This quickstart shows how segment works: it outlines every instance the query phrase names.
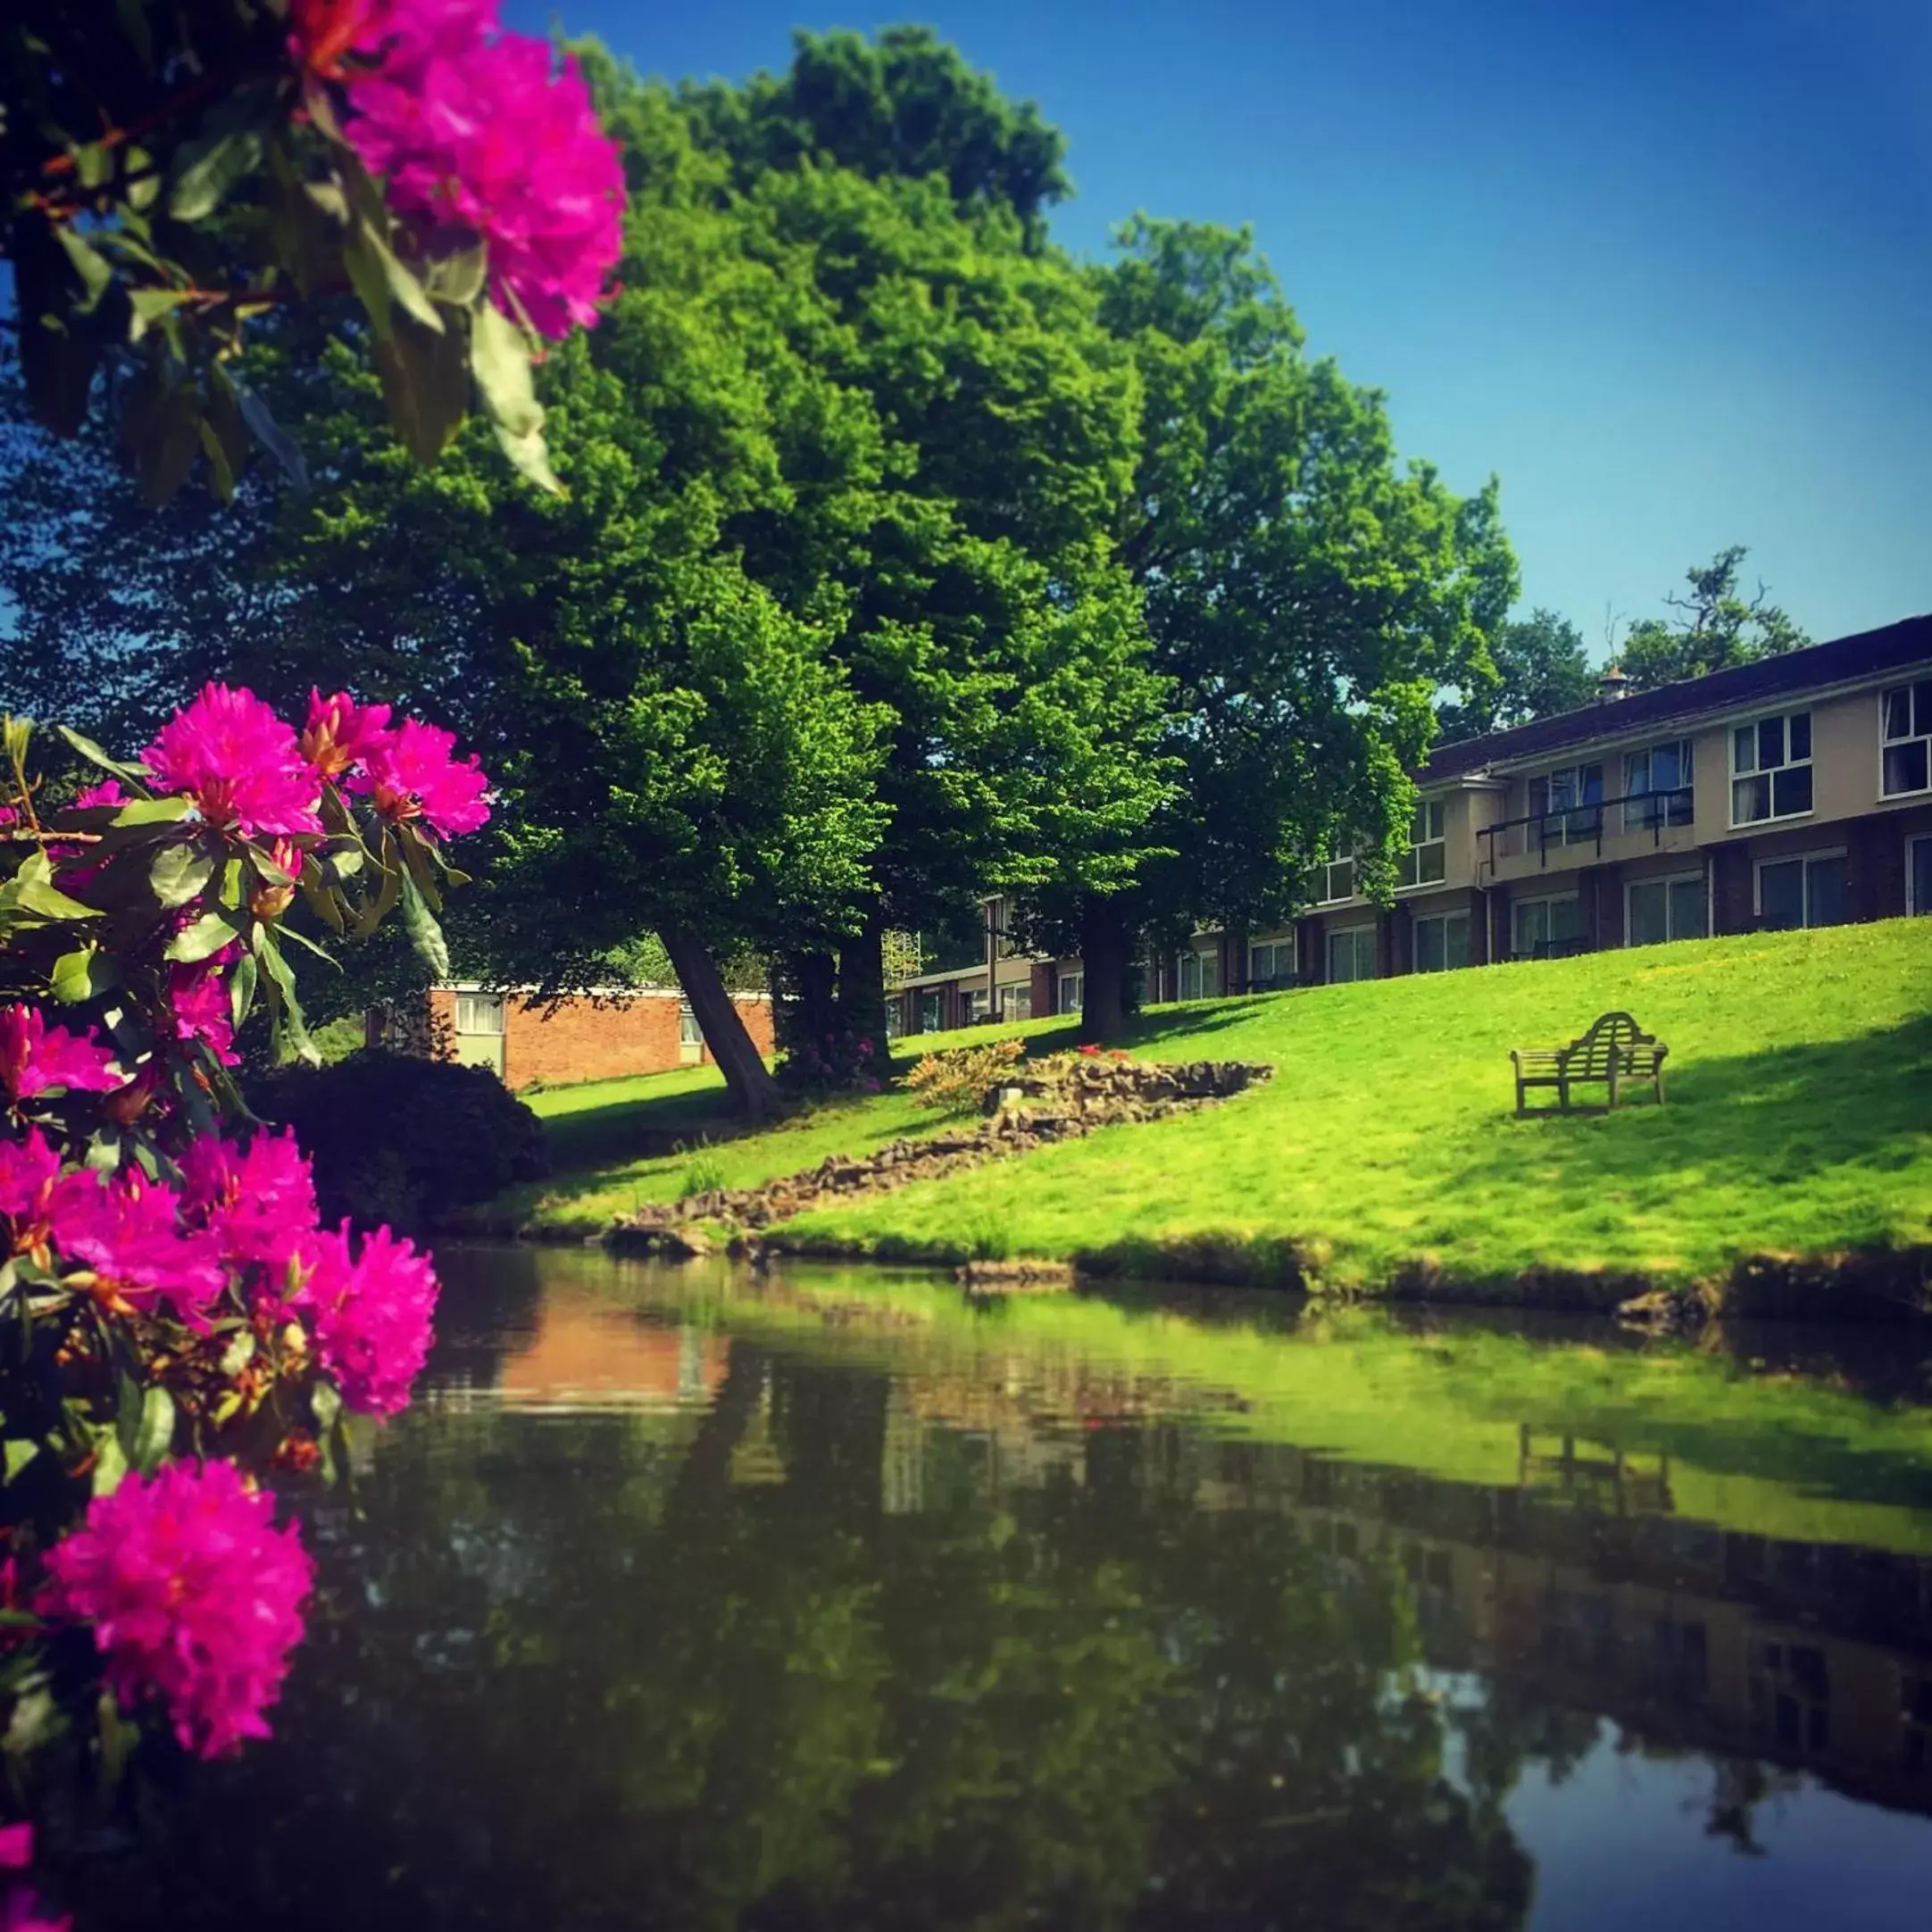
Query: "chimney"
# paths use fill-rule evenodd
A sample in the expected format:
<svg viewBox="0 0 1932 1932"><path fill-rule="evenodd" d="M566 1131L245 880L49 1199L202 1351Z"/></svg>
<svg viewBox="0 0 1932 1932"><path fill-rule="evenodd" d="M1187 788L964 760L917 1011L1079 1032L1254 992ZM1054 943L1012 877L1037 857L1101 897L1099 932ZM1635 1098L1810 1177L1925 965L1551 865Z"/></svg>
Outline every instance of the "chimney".
<svg viewBox="0 0 1932 1932"><path fill-rule="evenodd" d="M1628 678L1613 661L1598 679L1597 695L1599 703L1610 703L1622 700L1628 693Z"/></svg>

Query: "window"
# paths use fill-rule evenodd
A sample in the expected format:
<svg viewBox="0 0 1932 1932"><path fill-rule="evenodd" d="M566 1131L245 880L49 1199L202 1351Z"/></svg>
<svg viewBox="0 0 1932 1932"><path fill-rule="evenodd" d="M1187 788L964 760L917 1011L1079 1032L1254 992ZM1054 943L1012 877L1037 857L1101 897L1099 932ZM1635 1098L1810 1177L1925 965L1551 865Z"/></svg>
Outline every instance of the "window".
<svg viewBox="0 0 1932 1932"><path fill-rule="evenodd" d="M920 1031L923 1033L936 1033L944 1029L944 994L937 989L922 994L920 1005Z"/></svg>
<svg viewBox="0 0 1932 1932"><path fill-rule="evenodd" d="M1252 945L1249 951L1249 976L1251 989L1261 990L1269 983L1293 979L1296 973L1296 947L1292 938Z"/></svg>
<svg viewBox="0 0 1932 1932"><path fill-rule="evenodd" d="M703 1046L703 1036L695 1018L694 1009L688 1000L681 1000L679 1006L679 1043L682 1047Z"/></svg>
<svg viewBox="0 0 1932 1932"><path fill-rule="evenodd" d="M1031 1018L1031 986L1010 985L1000 988L1000 1013L1003 1020L1021 1020Z"/></svg>
<svg viewBox="0 0 1932 1932"><path fill-rule="evenodd" d="M455 1003L455 1028L459 1034L502 1035L504 1029L504 1002L500 995L475 994L458 994Z"/></svg>
<svg viewBox="0 0 1932 1932"><path fill-rule="evenodd" d="M1932 789L1932 679L1887 690L1881 696L1882 795L1892 797Z"/></svg>
<svg viewBox="0 0 1932 1932"><path fill-rule="evenodd" d="M1844 852L1804 855L1758 864L1757 874L1759 922L1764 929L1781 930L1837 925L1846 918L1846 861Z"/></svg>
<svg viewBox="0 0 1932 1932"><path fill-rule="evenodd" d="M1376 977L1376 933L1372 925L1328 933L1327 942L1328 978L1330 984L1370 979Z"/></svg>
<svg viewBox="0 0 1932 1932"><path fill-rule="evenodd" d="M1808 813L1812 808L1811 720L1808 711L1759 720L1753 724L1736 728L1732 733L1732 824L1744 825Z"/></svg>
<svg viewBox="0 0 1932 1932"><path fill-rule="evenodd" d="M1518 901L1513 907L1515 955L1520 958L1560 956L1581 948L1582 929L1579 898L1575 895Z"/></svg>
<svg viewBox="0 0 1932 1932"><path fill-rule="evenodd" d="M1220 962L1218 949L1211 951L1190 949L1181 952L1178 960L1178 999L1187 1001L1217 996L1220 990Z"/></svg>
<svg viewBox="0 0 1932 1932"><path fill-rule="evenodd" d="M1624 832L1650 831L1662 826L1689 826L1693 821L1693 745L1688 739L1653 746L1628 754L1625 758L1623 824Z"/></svg>
<svg viewBox="0 0 1932 1932"><path fill-rule="evenodd" d="M1600 762L1555 770L1529 782L1530 813L1545 820L1542 834L1545 843L1595 842L1601 832L1603 774Z"/></svg>
<svg viewBox="0 0 1932 1932"><path fill-rule="evenodd" d="M1470 964L1470 917L1465 912L1417 918L1413 931L1414 971L1429 972L1461 969Z"/></svg>
<svg viewBox="0 0 1932 1932"><path fill-rule="evenodd" d="M1675 878L1632 882L1627 892L1626 942L1630 946L1706 937L1704 880L1701 874L1688 874Z"/></svg>
<svg viewBox="0 0 1932 1932"><path fill-rule="evenodd" d="M1919 837L1909 841L1907 859L1908 892L1908 912L1917 915L1932 915L1932 837Z"/></svg>
<svg viewBox="0 0 1932 1932"><path fill-rule="evenodd" d="M978 1024L987 1019L989 1012L989 1000L987 992L984 985L966 989L964 995L965 1012L965 1024L970 1025Z"/></svg>
<svg viewBox="0 0 1932 1932"><path fill-rule="evenodd" d="M1442 882L1446 877L1445 802L1437 799L1419 802L1412 818L1409 847L1398 861L1397 888Z"/></svg>
<svg viewBox="0 0 1932 1932"><path fill-rule="evenodd" d="M1057 1012L1062 1014L1077 1014L1081 1011L1084 1000L1084 973L1063 973L1059 976Z"/></svg>
<svg viewBox="0 0 1932 1932"><path fill-rule="evenodd" d="M1328 862L1314 868L1313 887L1316 904L1330 904L1348 899L1355 894L1353 855L1340 856L1338 845Z"/></svg>

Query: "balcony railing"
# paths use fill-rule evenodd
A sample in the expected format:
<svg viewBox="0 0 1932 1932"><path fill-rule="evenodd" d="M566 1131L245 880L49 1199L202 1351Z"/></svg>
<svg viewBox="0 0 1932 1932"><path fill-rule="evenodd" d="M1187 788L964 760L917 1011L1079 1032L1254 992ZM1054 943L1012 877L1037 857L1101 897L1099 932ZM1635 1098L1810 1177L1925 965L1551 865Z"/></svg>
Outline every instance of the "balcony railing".
<svg viewBox="0 0 1932 1932"><path fill-rule="evenodd" d="M1620 808L1624 833L1651 829L1654 845L1661 845L1662 831L1672 825L1688 825L1695 787L1683 787L1635 793L1561 807L1505 820L1478 829L1478 837L1487 841L1481 863L1486 876L1494 878L1499 857L1514 855L1498 851L1496 837L1521 828L1524 833L1523 853L1536 852L1540 865L1546 868L1550 849L1564 852L1588 845L1600 859L1606 814ZM1674 808L1679 799L1684 806L1680 814Z"/></svg>

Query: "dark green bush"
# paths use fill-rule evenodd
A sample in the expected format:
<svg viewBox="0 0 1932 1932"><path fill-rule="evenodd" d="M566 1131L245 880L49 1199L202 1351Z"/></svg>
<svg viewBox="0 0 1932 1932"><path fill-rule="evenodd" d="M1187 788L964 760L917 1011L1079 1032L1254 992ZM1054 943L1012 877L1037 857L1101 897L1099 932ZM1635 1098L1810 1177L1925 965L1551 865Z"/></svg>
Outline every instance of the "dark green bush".
<svg viewBox="0 0 1932 1932"><path fill-rule="evenodd" d="M487 1069L369 1048L323 1068L284 1067L254 1083L249 1102L265 1121L290 1127L312 1164L324 1220L331 1223L346 1215L361 1226L386 1222L398 1230L421 1231L454 1209L486 1201L513 1183L541 1178L549 1169L543 1131L537 1118Z"/></svg>

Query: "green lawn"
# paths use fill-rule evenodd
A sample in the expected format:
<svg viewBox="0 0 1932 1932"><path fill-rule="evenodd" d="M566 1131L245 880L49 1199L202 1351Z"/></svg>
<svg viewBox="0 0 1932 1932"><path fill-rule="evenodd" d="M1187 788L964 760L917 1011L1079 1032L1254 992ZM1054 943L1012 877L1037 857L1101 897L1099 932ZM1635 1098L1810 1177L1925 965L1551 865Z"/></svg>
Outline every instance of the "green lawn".
<svg viewBox="0 0 1932 1932"><path fill-rule="evenodd" d="M1504 1289L1528 1269L1697 1279L1755 1253L1803 1254L1932 1243L1932 920L1683 944L1583 958L1155 1009L1137 1020L1132 1046L1149 1059L1241 1058L1273 1062L1274 1080L1223 1108L1121 1129L788 1224L789 1239L909 1259L955 1260L975 1253L1070 1257L1145 1270L1227 1263L1262 1277L1295 1244L1328 1285L1373 1287L1419 1262L1467 1287ZM1610 1007L1625 1007L1670 1044L1667 1107L1522 1121L1513 1118L1508 1048L1566 1039ZM719 1151L729 1184L745 1184L881 1144L923 1118L903 1095L840 1107ZM676 1195L681 1164L662 1159L568 1181L516 1206L535 1225L585 1227L637 1199ZM1062 1021L1019 1029L1065 1037Z"/></svg>

